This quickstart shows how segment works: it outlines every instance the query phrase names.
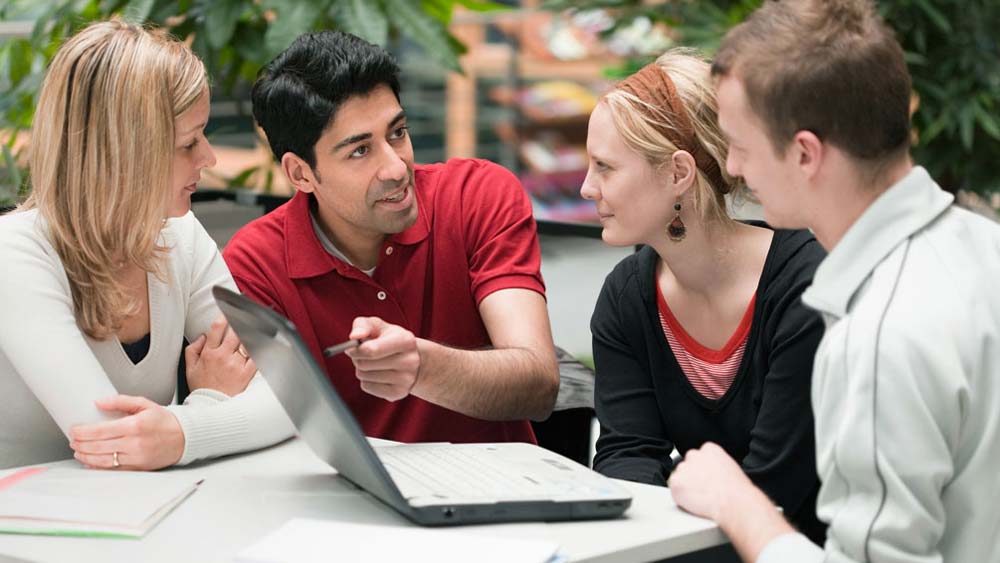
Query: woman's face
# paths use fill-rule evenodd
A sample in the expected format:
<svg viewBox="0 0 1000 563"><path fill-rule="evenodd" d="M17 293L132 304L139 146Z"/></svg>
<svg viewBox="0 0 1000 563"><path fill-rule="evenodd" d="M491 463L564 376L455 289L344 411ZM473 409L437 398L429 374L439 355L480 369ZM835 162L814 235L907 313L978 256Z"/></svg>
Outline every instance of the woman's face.
<svg viewBox="0 0 1000 563"><path fill-rule="evenodd" d="M652 242L665 236L665 229L671 215L674 202L668 190L669 165L658 170L643 157L628 147L618 133L612 119L611 111L605 103L599 103L590 117L587 140L589 168L581 190L582 197L594 201L603 227L602 239L611 246L625 246Z"/></svg>
<svg viewBox="0 0 1000 563"><path fill-rule="evenodd" d="M175 128L174 153L171 191L167 217L181 217L189 211L191 204L191 195L195 190L200 178L200 173L203 168L214 166L216 161L214 153L204 133L209 114L209 96L206 92L185 112L176 118Z"/></svg>

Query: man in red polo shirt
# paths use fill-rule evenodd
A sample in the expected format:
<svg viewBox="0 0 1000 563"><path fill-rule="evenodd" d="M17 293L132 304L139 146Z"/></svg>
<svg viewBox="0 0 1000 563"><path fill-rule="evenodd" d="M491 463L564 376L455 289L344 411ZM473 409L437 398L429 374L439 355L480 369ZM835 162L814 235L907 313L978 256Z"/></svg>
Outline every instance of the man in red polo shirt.
<svg viewBox="0 0 1000 563"><path fill-rule="evenodd" d="M387 52L354 36L336 31L303 35L264 68L252 90L253 111L296 194L287 204L241 229L228 244L223 255L241 291L290 319L368 435L402 441L535 441L527 419L544 419L551 411L560 384L540 273L540 255L531 205L517 179L507 170L487 161L458 159L431 165L414 165L405 112L399 103L398 67ZM324 359L322 349L349 339L362 339L364 343L342 355Z"/></svg>

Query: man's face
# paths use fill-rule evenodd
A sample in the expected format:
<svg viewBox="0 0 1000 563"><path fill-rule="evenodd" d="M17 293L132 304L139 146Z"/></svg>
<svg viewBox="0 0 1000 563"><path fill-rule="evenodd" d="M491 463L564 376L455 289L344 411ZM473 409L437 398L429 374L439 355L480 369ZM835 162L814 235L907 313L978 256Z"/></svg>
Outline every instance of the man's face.
<svg viewBox="0 0 1000 563"><path fill-rule="evenodd" d="M374 238L403 231L415 222L418 213L413 182L413 151L407 129L405 113L389 86L380 85L367 95L350 98L340 106L332 122L315 145L316 162L315 173L317 185L314 191L320 210L320 217L339 239Z"/></svg>
<svg viewBox="0 0 1000 563"><path fill-rule="evenodd" d="M774 150L764 125L750 107L741 80L731 75L720 79L717 89L719 126L729 143L726 171L734 177L742 177L762 205L765 220L775 228L801 228L805 226L802 219L804 209L799 199L800 190L795 184L795 166L794 159L785 154L779 156Z"/></svg>

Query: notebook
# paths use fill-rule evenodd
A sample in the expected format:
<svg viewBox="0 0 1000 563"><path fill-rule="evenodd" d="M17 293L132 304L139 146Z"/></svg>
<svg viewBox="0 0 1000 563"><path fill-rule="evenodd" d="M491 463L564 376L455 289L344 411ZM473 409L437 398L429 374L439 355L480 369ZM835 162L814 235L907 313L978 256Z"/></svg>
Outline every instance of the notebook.
<svg viewBox="0 0 1000 563"><path fill-rule="evenodd" d="M462 533L446 530L433 530L303 519L293 519L239 553L236 558L237 563L323 563L330 561L355 561L369 563L464 563L472 561L479 563L554 563L563 559L557 555L558 545L552 541L503 538Z"/></svg>
<svg viewBox="0 0 1000 563"><path fill-rule="evenodd" d="M216 301L307 444L323 460L355 484L419 525L444 525L511 521L588 519L618 517L631 505L631 494L623 486L567 458L531 444L515 443L459 444L426 443L371 446L350 411L302 341L292 324L277 313L218 285L213 290Z"/></svg>
<svg viewBox="0 0 1000 563"><path fill-rule="evenodd" d="M136 538L144 535L194 491L201 480L188 474L90 470L79 468L60 468L31 467L0 471L0 533Z"/></svg>

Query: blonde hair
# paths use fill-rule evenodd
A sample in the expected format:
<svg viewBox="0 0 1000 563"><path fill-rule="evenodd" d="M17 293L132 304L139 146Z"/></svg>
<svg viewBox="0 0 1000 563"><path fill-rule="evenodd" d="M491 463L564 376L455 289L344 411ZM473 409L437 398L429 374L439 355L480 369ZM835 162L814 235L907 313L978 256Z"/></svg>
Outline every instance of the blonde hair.
<svg viewBox="0 0 1000 563"><path fill-rule="evenodd" d="M31 195L20 209L37 208L47 223L48 235L61 260L69 280L78 326L93 338L104 339L119 331L127 317L138 311L141 304L131 297L119 277L127 268L134 265L163 279L162 261L165 249L159 242L171 192L176 118L190 108L208 88L204 65L188 47L162 32L115 20L90 25L67 41L58 51L49 68L41 90L32 130Z"/></svg>
<svg viewBox="0 0 1000 563"><path fill-rule="evenodd" d="M704 150L718 165L723 185L715 186L704 170L698 167L693 197L696 214L704 220L729 224L732 220L727 211L725 196L737 187L737 181L724 170L728 147L719 128L717 119L718 107L708 62L692 49L676 48L663 53L654 63L672 80L696 140ZM609 108L615 128L627 146L641 155L655 167L665 166L679 148L666 134L665 130L682 137L683 128L677 116L668 108L658 107L621 88L617 88L605 95L603 101Z"/></svg>

